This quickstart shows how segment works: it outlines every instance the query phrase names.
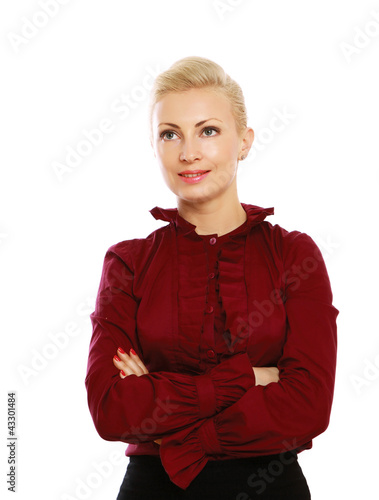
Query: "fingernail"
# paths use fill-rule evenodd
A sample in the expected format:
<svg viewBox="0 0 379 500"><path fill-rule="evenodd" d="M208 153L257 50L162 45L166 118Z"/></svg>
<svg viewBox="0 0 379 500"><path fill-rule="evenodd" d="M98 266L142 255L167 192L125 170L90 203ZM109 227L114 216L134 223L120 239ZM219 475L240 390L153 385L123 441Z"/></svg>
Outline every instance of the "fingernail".
<svg viewBox="0 0 379 500"><path fill-rule="evenodd" d="M117 355L115 355L114 358L116 361L121 361L120 358L119 359Z"/></svg>
<svg viewBox="0 0 379 500"><path fill-rule="evenodd" d="M130 350L130 352L134 355L136 355L136 353L132 347Z"/></svg>
<svg viewBox="0 0 379 500"><path fill-rule="evenodd" d="M124 376L126 376L126 375L123 370L121 370L121 374Z"/></svg>
<svg viewBox="0 0 379 500"><path fill-rule="evenodd" d="M125 354L125 351L120 347L119 346L118 350L121 354Z"/></svg>

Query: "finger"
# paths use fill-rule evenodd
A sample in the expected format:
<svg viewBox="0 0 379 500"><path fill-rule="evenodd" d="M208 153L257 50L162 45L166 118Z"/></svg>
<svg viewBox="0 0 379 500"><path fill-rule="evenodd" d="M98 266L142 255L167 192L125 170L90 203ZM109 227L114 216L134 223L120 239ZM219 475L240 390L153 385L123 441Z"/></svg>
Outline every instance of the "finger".
<svg viewBox="0 0 379 500"><path fill-rule="evenodd" d="M125 373L128 369L127 366L123 361L118 358L118 356L114 356L112 359L114 365L119 371L123 370Z"/></svg>
<svg viewBox="0 0 379 500"><path fill-rule="evenodd" d="M129 356L125 353L122 354L118 352L118 355L113 356L113 361L115 365L118 369L123 369L126 375L134 374L138 376L142 375L145 373L134 360Z"/></svg>
<svg viewBox="0 0 379 500"><path fill-rule="evenodd" d="M129 352L129 356L131 360L135 362L141 369L143 373L148 373L148 371L146 367L143 362L133 348L131 348ZM118 348L118 352L121 354L125 354L125 352L121 349L123 348Z"/></svg>
<svg viewBox="0 0 379 500"><path fill-rule="evenodd" d="M134 373L135 367L133 370L133 367L129 366L126 362L122 360L116 355L115 355L112 360L114 365L119 371L123 371L125 376L131 375L132 374L136 374Z"/></svg>
<svg viewBox="0 0 379 500"><path fill-rule="evenodd" d="M119 370L119 374L121 378L124 378L128 376L133 374L138 375L138 374L134 372L132 368L128 367L126 363L125 363L115 356L112 360L115 367Z"/></svg>
<svg viewBox="0 0 379 500"><path fill-rule="evenodd" d="M131 349L130 350L130 355L133 360L137 363L142 370L144 374L148 374L149 372L145 365L133 348Z"/></svg>
<svg viewBox="0 0 379 500"><path fill-rule="evenodd" d="M117 352L121 359L125 361L128 365L128 366L133 368L135 374L141 375L149 373L146 367L139 357L137 353L132 349L130 350L130 354L125 353L123 349L119 347L117 351Z"/></svg>
<svg viewBox="0 0 379 500"><path fill-rule="evenodd" d="M136 361L132 357L125 353L121 354L121 352L119 355L121 359L124 363L126 368L130 369L135 374L139 376L140 375L144 374L143 370Z"/></svg>

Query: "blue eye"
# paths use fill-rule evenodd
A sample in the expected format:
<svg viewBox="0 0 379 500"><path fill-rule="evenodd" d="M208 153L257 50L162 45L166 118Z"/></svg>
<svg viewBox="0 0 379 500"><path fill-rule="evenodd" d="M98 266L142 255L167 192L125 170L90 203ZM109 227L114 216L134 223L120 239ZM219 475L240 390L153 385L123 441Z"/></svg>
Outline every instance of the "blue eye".
<svg viewBox="0 0 379 500"><path fill-rule="evenodd" d="M166 130L162 132L161 131L160 138L167 141L171 141L177 137L177 133L172 130ZM214 127L207 127L202 130L202 134L203 134L207 137L212 137L221 131L218 128Z"/></svg>
<svg viewBox="0 0 379 500"><path fill-rule="evenodd" d="M213 137L211 136L216 135L212 133L214 132L217 133L219 132L219 130L213 127L208 127L203 130L204 135L206 135L208 137ZM208 133L209 132L211 133Z"/></svg>
<svg viewBox="0 0 379 500"><path fill-rule="evenodd" d="M168 131L164 131L160 134L160 138L163 139L169 140L169 141L173 139L176 134L176 133L170 130L166 130Z"/></svg>

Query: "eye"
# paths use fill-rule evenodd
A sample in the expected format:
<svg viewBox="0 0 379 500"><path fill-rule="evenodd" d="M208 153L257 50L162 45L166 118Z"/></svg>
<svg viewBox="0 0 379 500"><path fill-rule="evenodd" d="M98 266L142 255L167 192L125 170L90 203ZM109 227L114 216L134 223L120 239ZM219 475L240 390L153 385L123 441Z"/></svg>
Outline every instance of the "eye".
<svg viewBox="0 0 379 500"><path fill-rule="evenodd" d="M219 129L218 129L214 127L207 127L203 130L203 134L207 136L207 137L211 137L215 135L219 132Z"/></svg>
<svg viewBox="0 0 379 500"><path fill-rule="evenodd" d="M165 130L167 131L163 131L160 135L160 138L166 140L170 141L170 140L174 139L177 134L174 131L170 130Z"/></svg>

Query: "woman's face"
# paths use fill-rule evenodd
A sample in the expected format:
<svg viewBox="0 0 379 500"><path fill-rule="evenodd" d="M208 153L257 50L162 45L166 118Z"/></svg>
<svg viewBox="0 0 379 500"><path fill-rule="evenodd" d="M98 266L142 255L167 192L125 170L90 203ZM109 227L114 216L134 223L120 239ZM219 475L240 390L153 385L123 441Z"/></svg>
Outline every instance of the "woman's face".
<svg viewBox="0 0 379 500"><path fill-rule="evenodd" d="M248 149L241 149L246 146L246 140L237 131L235 119L233 115L230 102L220 92L202 89L192 89L187 91L170 93L164 96L154 107L152 118L152 146L167 185L178 197L191 202L210 200L221 196L236 183L236 176L238 161L242 153L247 155Z"/></svg>

